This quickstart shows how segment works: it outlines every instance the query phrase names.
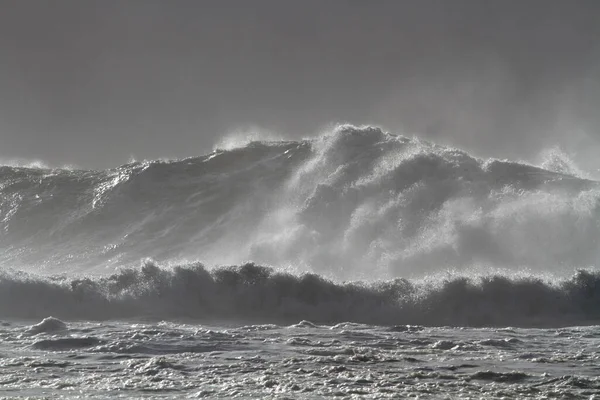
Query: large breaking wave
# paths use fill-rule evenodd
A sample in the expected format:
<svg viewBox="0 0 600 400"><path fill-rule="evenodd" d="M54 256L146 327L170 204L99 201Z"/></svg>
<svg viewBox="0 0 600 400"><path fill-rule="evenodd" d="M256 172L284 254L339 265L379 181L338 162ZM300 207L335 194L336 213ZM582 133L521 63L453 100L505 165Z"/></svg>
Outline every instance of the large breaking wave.
<svg viewBox="0 0 600 400"><path fill-rule="evenodd" d="M495 323L514 313L517 322L528 318L510 296L531 305L532 314L555 318L557 312L576 318L596 317L589 307L596 299L597 276L592 271L567 278L581 268L593 271L600 257L600 184L583 178L571 161L556 150L548 152L542 165L478 158L464 151L384 132L378 128L341 125L321 138L299 141L257 141L184 160L135 162L113 169L97 171L8 166L0 167L0 253L2 314L33 315L46 308L54 314L87 315L74 299L81 295L82 303L97 302L91 309L97 318L142 312L146 301L158 310L181 310L181 314L234 314L247 303L255 305L259 318L274 316L324 320L351 320L390 323L482 323ZM107 278L117 268L135 268L146 257L165 265L242 265L249 260L299 274L307 271L318 275L284 275L259 268L260 285L242 285L243 292L220 291L228 269L178 268L174 273L159 269L129 270ZM453 277L437 291L398 278L417 279L446 271L467 277L475 271L489 271L480 283ZM144 293L142 288L149 270L156 279L167 276L170 284ZM528 271L529 276L551 276L563 283L547 284L536 278L509 278L517 271ZM488 306L475 307L474 296L506 312L484 318ZM386 284L346 285L336 283L345 280L382 281ZM33 299L11 309L7 304L25 293ZM290 289L298 296L284 299L275 293ZM179 298L174 286L190 284ZM38 274L26 279L11 270ZM463 314L449 309L450 305L470 311ZM57 283L58 275L65 276L69 283ZM244 267L230 276L243 276ZM260 288L265 294L247 294ZM216 301L223 309L208 307ZM333 309L322 309L323 300ZM90 277L73 281L75 275Z"/></svg>
<svg viewBox="0 0 600 400"><path fill-rule="evenodd" d="M555 272L595 265L600 255L599 184L570 174L569 165L559 157L548 157L546 169L516 162L478 159L463 151L386 133L377 128L341 126L322 138L297 142L254 142L228 150L217 150L206 156L174 161L138 162L103 171L0 167L0 264L5 267L30 269L52 273L68 271L103 272L107 268L137 265L142 257L165 262L203 262L207 265L240 263L250 260L267 265L292 267L346 279L387 278L421 275L436 271L481 265Z"/></svg>

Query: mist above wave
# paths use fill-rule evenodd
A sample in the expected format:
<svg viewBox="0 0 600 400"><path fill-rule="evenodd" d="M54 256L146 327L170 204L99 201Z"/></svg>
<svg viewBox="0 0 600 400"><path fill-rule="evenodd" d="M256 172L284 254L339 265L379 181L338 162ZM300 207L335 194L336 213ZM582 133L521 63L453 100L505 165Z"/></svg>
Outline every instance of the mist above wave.
<svg viewBox="0 0 600 400"><path fill-rule="evenodd" d="M168 261L199 259L208 264L237 264L250 259L260 263L315 271L328 277L372 279L422 275L450 268L466 268L480 265L555 272L596 265L600 255L600 223L598 183L578 177L570 161L557 152L549 153L546 169L508 161L479 159L466 152L411 138L389 134L373 127L340 126L320 138L301 141L251 142L188 160L136 162L105 171L64 170L0 166L0 266L51 272L71 271L100 272L106 267L134 265L142 256Z"/></svg>
<svg viewBox="0 0 600 400"><path fill-rule="evenodd" d="M60 318L108 319L149 317L163 319L193 318L206 320L285 323L307 320L318 323L353 322L386 325L414 324L427 325L496 326L555 326L597 323L600 317L600 274L582 270L569 279L551 282L532 276L512 277L493 275L471 278L463 276L433 280L411 281L404 279L366 283L336 283L315 274L294 275L251 264L207 270L200 263L164 269L151 262L146 262L141 268L124 270L108 277L75 279L64 277L43 278L39 276L5 272L0 278L0 317L39 318L51 315Z"/></svg>

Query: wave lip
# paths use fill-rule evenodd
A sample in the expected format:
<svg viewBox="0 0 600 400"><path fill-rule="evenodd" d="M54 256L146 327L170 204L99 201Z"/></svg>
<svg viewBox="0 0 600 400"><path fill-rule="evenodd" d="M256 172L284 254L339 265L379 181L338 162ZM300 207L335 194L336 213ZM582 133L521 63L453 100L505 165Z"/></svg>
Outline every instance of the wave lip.
<svg viewBox="0 0 600 400"><path fill-rule="evenodd" d="M600 272L580 271L570 279L549 283L535 277L517 278L495 275L474 279L463 277L449 279L436 284L398 279L373 283L335 283L315 274L292 275L250 263L239 266L217 268L209 271L198 263L165 270L150 261L138 269L129 269L108 277L90 279L45 278L4 273L0 279L0 317L38 318L51 314L60 318L93 320L148 317L164 319L190 318L200 320L228 320L257 323L289 323L305 320L315 323L333 324L346 321L379 325L478 326L506 326L543 327L598 323L600 319Z"/></svg>

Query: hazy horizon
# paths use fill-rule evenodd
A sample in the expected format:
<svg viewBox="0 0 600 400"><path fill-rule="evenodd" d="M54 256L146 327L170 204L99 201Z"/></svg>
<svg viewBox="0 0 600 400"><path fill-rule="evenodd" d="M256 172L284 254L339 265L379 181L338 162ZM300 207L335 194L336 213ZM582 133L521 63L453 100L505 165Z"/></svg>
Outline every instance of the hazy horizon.
<svg viewBox="0 0 600 400"><path fill-rule="evenodd" d="M407 1L252 1L120 1L84 2L68 0L49 1L3 1L0 21L0 160L41 160L55 166L70 164L86 168L116 167L130 159L178 158L206 154L228 134L258 131L275 137L296 138L310 136L335 123L374 124L396 133L413 134L470 150L483 156L533 158L546 147L559 146L587 168L600 168L595 158L600 140L600 28L596 22L600 7L597 1Z"/></svg>

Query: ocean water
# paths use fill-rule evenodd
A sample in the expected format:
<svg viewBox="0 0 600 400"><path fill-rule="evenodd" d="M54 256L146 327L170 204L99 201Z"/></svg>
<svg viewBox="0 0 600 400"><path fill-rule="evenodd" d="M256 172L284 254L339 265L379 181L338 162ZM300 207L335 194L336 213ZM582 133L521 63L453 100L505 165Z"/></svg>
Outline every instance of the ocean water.
<svg viewBox="0 0 600 400"><path fill-rule="evenodd" d="M296 141L255 141L230 144L207 155L187 159L135 162L104 171L0 166L0 393L3 398L474 398L598 398L600 391L600 274L596 268L600 255L600 184L577 169L574 162L557 150L547 151L540 165L507 160L481 159L465 151L388 133L376 128L342 125L318 138Z"/></svg>

